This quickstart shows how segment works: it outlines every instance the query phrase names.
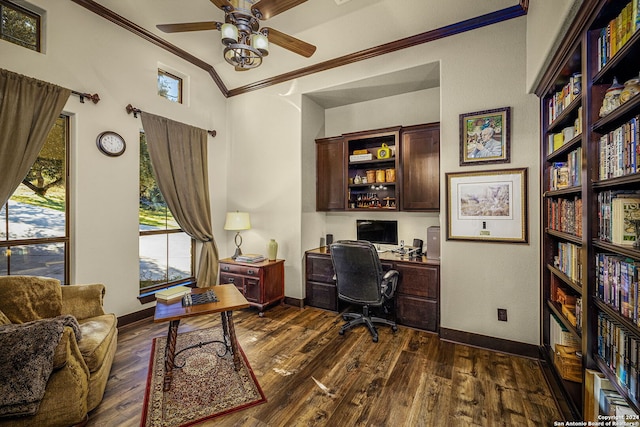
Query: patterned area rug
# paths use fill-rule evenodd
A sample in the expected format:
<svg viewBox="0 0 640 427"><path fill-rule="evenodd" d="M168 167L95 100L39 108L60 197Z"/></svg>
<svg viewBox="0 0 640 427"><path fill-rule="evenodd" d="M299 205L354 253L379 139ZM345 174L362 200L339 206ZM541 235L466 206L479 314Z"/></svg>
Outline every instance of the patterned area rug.
<svg viewBox="0 0 640 427"><path fill-rule="evenodd" d="M240 350L242 363L241 371L235 371L232 358L229 354L219 358L218 353L223 351L223 344L215 343L190 349L176 356L175 363L183 368L174 369L171 390L163 392L165 336L153 340L147 385L141 423L141 427L184 427L194 425L209 419L265 402L265 397L242 350ZM179 334L177 339L176 352L191 345L213 340L222 340L222 328L211 328Z"/></svg>

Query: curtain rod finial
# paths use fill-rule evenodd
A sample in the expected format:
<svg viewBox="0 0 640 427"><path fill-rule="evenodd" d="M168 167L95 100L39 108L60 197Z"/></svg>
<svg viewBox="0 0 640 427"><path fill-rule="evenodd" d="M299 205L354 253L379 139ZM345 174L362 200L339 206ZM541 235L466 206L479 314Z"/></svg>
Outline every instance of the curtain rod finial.
<svg viewBox="0 0 640 427"><path fill-rule="evenodd" d="M215 137L216 137L217 133L216 130L208 130L207 132L210 136Z"/></svg>

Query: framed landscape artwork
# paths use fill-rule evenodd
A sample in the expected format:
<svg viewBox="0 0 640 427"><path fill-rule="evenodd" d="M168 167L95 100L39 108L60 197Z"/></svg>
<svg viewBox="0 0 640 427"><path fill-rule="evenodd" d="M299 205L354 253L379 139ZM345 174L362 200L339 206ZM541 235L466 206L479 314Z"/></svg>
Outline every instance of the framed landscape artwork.
<svg viewBox="0 0 640 427"><path fill-rule="evenodd" d="M515 243L528 243L527 202L527 168L510 169L463 173L447 173L447 240L461 240Z"/></svg>
<svg viewBox="0 0 640 427"><path fill-rule="evenodd" d="M460 114L460 166L479 164L506 163L510 162L510 107L496 109L464 114Z"/></svg>

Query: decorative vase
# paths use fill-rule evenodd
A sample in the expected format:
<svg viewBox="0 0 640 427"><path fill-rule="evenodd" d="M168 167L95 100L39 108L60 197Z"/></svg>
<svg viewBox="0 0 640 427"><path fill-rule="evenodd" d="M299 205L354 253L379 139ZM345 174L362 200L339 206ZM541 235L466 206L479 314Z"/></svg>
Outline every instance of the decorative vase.
<svg viewBox="0 0 640 427"><path fill-rule="evenodd" d="M276 260L277 256L278 244L275 240L276 239L270 239L267 246L267 250L268 260L272 261Z"/></svg>

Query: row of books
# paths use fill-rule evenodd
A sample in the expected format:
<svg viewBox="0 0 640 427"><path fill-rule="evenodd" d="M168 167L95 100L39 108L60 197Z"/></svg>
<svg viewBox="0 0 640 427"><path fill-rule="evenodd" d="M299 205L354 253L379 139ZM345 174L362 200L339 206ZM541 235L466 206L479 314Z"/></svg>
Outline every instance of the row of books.
<svg viewBox="0 0 640 427"><path fill-rule="evenodd" d="M611 190L598 193L598 208L599 226L598 235L599 239L608 242L619 245L632 245L636 242L637 238L635 226L635 220L640 219L640 193L628 191L616 191Z"/></svg>
<svg viewBox="0 0 640 427"><path fill-rule="evenodd" d="M581 92L581 75L578 73L572 75L567 83L562 88L549 98L547 106L549 123L551 123L570 105L572 101L578 97Z"/></svg>
<svg viewBox="0 0 640 427"><path fill-rule="evenodd" d="M639 416L629 406L627 402L617 391L609 379L606 378L604 374L599 371L591 369L585 369L585 385L584 424L575 424L578 425L583 425L604 426L608 424L614 426L637 427Z"/></svg>
<svg viewBox="0 0 640 427"><path fill-rule="evenodd" d="M601 180L635 173L640 171L640 145L637 143L640 138L640 115L634 117L626 123L601 137L599 143L599 179Z"/></svg>
<svg viewBox="0 0 640 427"><path fill-rule="evenodd" d="M638 385L638 353L640 349L640 342L635 335L626 330L603 313L599 313L597 324L597 349L598 355L605 363L610 370L615 376L619 386L625 389L631 400L637 403L639 394Z"/></svg>
<svg viewBox="0 0 640 427"><path fill-rule="evenodd" d="M578 109L578 113L573 125L563 128L561 132L550 134L548 136L548 148L547 152L551 153L557 150L562 147L565 143L571 140L576 137L582 133L582 105Z"/></svg>
<svg viewBox="0 0 640 427"><path fill-rule="evenodd" d="M554 313L550 313L550 344L552 348L555 348L557 344L569 347L581 348L581 344L580 340L574 335L565 327Z"/></svg>
<svg viewBox="0 0 640 427"><path fill-rule="evenodd" d="M597 272L596 285L596 295L604 302L617 311L624 317L629 319L635 324L640 326L639 312L640 314L638 281L639 265L635 260L615 254L601 253L596 253L595 258Z"/></svg>
<svg viewBox="0 0 640 427"><path fill-rule="evenodd" d="M570 234L580 237L582 236L582 199L577 196L572 199L563 198L553 199L547 199L547 227L552 230Z"/></svg>
<svg viewBox="0 0 640 427"><path fill-rule="evenodd" d="M558 254L554 259L554 266L561 271L572 280L577 282L581 282L581 265L580 256L581 248L574 244L566 242L558 242Z"/></svg>
<svg viewBox="0 0 640 427"><path fill-rule="evenodd" d="M607 24L607 26L601 29L597 42L598 70L602 69L609 61L628 41L637 30L640 29L640 0L633 0L627 4L620 13Z"/></svg>
<svg viewBox="0 0 640 427"><path fill-rule="evenodd" d="M549 172L550 176L549 185L549 190L557 190L569 187L581 185L581 175L582 169L581 164L582 152L582 148L580 147L568 153L566 162L553 162L550 166Z"/></svg>

